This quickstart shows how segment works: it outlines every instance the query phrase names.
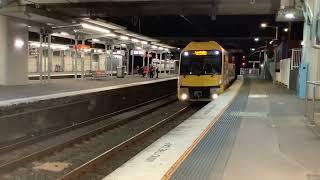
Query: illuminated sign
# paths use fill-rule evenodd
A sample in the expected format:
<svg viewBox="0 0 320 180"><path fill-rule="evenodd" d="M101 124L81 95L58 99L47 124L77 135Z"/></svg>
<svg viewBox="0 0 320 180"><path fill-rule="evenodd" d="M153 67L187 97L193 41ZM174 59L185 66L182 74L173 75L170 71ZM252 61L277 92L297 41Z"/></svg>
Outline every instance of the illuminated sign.
<svg viewBox="0 0 320 180"><path fill-rule="evenodd" d="M195 51L194 54L198 56L201 56L208 55L208 52L206 51Z"/></svg>

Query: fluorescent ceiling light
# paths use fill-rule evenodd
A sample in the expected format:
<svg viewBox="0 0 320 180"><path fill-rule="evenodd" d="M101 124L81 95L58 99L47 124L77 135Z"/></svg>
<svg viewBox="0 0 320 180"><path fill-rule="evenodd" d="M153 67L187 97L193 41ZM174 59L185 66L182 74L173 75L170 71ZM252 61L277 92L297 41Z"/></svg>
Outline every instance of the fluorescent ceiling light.
<svg viewBox="0 0 320 180"><path fill-rule="evenodd" d="M291 19L295 18L294 14L292 13L289 13L285 14L285 16L287 19Z"/></svg>
<svg viewBox="0 0 320 180"><path fill-rule="evenodd" d="M254 37L254 41L258 42L260 40L257 36L255 39Z"/></svg>
<svg viewBox="0 0 320 180"><path fill-rule="evenodd" d="M111 34L107 34L106 36L111 37L116 37L117 35L113 33L109 33Z"/></svg>
<svg viewBox="0 0 320 180"><path fill-rule="evenodd" d="M60 32L61 35L68 36L69 34L70 33L64 32Z"/></svg>
<svg viewBox="0 0 320 180"><path fill-rule="evenodd" d="M99 42L101 40L97 39L92 39L93 42Z"/></svg>
<svg viewBox="0 0 320 180"><path fill-rule="evenodd" d="M129 40L129 37L125 36L120 36L120 39L123 40Z"/></svg>
<svg viewBox="0 0 320 180"><path fill-rule="evenodd" d="M132 38L131 41L136 43L140 41L139 40L134 38Z"/></svg>
<svg viewBox="0 0 320 180"><path fill-rule="evenodd" d="M151 48L155 49L159 48L157 46L153 45L152 44Z"/></svg>
<svg viewBox="0 0 320 180"><path fill-rule="evenodd" d="M162 47L157 48L160 50L164 50L164 48Z"/></svg>
<svg viewBox="0 0 320 180"><path fill-rule="evenodd" d="M149 43L146 41L141 41L141 44L145 45Z"/></svg>
<svg viewBox="0 0 320 180"><path fill-rule="evenodd" d="M103 28L93 25L85 23L81 23L81 24L83 28L99 32L104 33L110 33L110 30Z"/></svg>

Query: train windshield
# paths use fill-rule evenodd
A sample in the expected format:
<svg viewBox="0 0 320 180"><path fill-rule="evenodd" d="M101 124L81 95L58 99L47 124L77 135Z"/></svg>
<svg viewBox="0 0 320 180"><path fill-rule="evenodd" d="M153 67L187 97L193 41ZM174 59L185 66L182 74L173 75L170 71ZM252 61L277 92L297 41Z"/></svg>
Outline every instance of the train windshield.
<svg viewBox="0 0 320 180"><path fill-rule="evenodd" d="M198 75L209 75L221 74L221 56L219 55L199 56L195 56L191 55L193 56L183 56L181 57L180 74L185 75L193 75L191 74Z"/></svg>

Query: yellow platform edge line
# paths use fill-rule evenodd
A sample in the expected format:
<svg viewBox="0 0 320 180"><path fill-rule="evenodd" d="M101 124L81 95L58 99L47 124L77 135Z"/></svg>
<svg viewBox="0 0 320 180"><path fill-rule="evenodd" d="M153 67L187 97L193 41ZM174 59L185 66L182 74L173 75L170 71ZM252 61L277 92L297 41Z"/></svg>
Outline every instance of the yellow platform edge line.
<svg viewBox="0 0 320 180"><path fill-rule="evenodd" d="M207 127L200 135L190 146L181 156L170 168L161 179L162 180L169 180L178 168L182 163L190 154L193 150L201 141L209 131L221 117L234 101L238 94L243 84L243 80L241 83L241 84L237 90L237 91L234 96L231 100L221 111L212 121Z"/></svg>

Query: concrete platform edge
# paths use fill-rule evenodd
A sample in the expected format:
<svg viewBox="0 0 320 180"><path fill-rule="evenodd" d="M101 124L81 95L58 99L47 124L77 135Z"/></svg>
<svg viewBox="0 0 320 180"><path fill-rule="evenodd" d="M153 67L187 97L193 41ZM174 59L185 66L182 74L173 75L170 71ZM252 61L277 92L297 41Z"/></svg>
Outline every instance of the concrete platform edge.
<svg viewBox="0 0 320 180"><path fill-rule="evenodd" d="M215 101L213 101L207 105L184 122L155 142L110 174L103 179L104 180L141 179L166 179L170 178L170 174L174 171L193 148L202 138L205 134L215 123L219 117L230 104L237 95L243 83L243 80L238 80L223 94Z"/></svg>
<svg viewBox="0 0 320 180"><path fill-rule="evenodd" d="M171 78L170 78L155 80L139 82L132 83L114 86L105 87L101 88L97 88L84 90L75 91L59 93L52 94L48 95L44 95L31 97L14 99L0 101L0 107L6 107L19 104L28 103L32 103L45 100L55 99L59 98L68 97L87 94L94 93L111 90L115 89L119 89L128 87L149 84L173 80L177 79L177 77L173 77Z"/></svg>

